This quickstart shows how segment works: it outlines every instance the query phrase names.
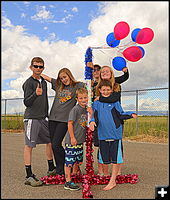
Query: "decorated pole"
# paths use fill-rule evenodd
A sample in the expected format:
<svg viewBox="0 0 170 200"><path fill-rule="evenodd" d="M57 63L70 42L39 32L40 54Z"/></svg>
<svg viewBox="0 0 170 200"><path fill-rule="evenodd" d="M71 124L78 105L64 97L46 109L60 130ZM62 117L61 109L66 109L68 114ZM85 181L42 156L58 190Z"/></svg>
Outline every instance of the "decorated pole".
<svg viewBox="0 0 170 200"><path fill-rule="evenodd" d="M92 191L91 193L90 188L92 181L92 176L94 175L93 162L93 154L92 156L93 151L92 147L93 133L89 128L90 114L88 114L87 130L86 135L86 166L85 171L86 169L86 174L83 180L83 198L93 198ZM88 91L88 107L91 107L92 103L92 94L91 87L93 66L92 59L92 50L90 47L86 50L85 59L85 71L84 76L85 74L86 87Z"/></svg>

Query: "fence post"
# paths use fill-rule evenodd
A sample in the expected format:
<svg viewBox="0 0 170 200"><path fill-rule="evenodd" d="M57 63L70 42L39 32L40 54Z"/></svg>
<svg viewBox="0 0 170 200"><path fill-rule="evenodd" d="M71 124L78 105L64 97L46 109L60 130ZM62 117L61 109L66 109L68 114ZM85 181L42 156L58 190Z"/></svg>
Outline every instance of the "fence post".
<svg viewBox="0 0 170 200"><path fill-rule="evenodd" d="M6 129L6 109L7 99L5 99L5 111L4 115L5 113L4 122L4 132Z"/></svg>
<svg viewBox="0 0 170 200"><path fill-rule="evenodd" d="M136 114L138 115L138 90L136 90ZM138 135L138 117L136 119L136 135Z"/></svg>

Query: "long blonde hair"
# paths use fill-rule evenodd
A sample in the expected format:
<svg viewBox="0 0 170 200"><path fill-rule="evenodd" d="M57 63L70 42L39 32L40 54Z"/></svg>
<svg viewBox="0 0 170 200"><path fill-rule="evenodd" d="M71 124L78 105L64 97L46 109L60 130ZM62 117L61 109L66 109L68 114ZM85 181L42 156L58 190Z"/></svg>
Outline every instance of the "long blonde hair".
<svg viewBox="0 0 170 200"><path fill-rule="evenodd" d="M101 70L103 70L104 67L105 69L105 67L109 68L110 72L111 72L111 76L109 80L111 82L112 86L114 92L119 92L120 90L120 85L119 84L115 82L115 78L114 73L111 67L107 66L102 66L100 71L100 74L98 83L96 87L96 95L99 96L100 96L99 88L100 84L100 83L103 79L101 77Z"/></svg>
<svg viewBox="0 0 170 200"><path fill-rule="evenodd" d="M67 68L62 68L58 73L57 81L56 82L57 90L60 89L58 90L62 91L65 85L64 85L60 79L60 74L64 72L65 73L69 76L70 80L70 85L71 87L75 87L76 83L78 83L78 81L76 81L70 70Z"/></svg>

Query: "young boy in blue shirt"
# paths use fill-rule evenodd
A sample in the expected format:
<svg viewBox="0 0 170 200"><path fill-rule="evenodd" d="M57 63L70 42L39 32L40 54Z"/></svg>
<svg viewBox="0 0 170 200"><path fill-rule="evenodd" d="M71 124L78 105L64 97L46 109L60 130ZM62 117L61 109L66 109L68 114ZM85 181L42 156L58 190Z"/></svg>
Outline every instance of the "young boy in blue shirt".
<svg viewBox="0 0 170 200"><path fill-rule="evenodd" d="M115 187L116 185L116 176L118 175L119 167L120 169L120 164L123 163L123 153L122 136L123 128L122 124L122 120L133 118L136 118L137 116L135 113L131 112L124 112L121 106L119 101L118 101L114 103L104 103L97 100L93 104L93 111L94 113L89 126L92 131L94 131L94 127L96 126L96 121L97 123L98 129L99 147L100 153L99 158L102 163L107 165L108 164L112 163L112 174L109 182L107 186L102 189L105 190L109 190ZM107 80L103 80L100 84L98 88L99 88L100 95L104 97L109 97L113 91L111 82Z"/></svg>

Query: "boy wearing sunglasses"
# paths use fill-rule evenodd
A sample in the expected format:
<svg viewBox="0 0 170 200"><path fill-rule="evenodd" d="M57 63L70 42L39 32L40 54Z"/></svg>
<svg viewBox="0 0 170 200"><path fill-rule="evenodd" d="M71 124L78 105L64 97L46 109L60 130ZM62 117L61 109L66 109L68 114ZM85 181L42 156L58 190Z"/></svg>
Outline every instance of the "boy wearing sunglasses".
<svg viewBox="0 0 170 200"><path fill-rule="evenodd" d="M34 186L40 186L44 183L37 178L32 172L31 166L32 160L32 149L36 147L37 144L46 144L46 154L48 162L49 169L48 170L47 175L55 175L55 167L53 161L53 156L50 138L48 127L48 105L47 88L47 84L43 77L41 77L41 74L44 69L44 60L39 57L34 57L31 62L30 68L33 74L25 81L23 85L24 97L24 104L26 107L24 115L25 142L24 153L24 161L26 173L26 178L24 184Z"/></svg>

